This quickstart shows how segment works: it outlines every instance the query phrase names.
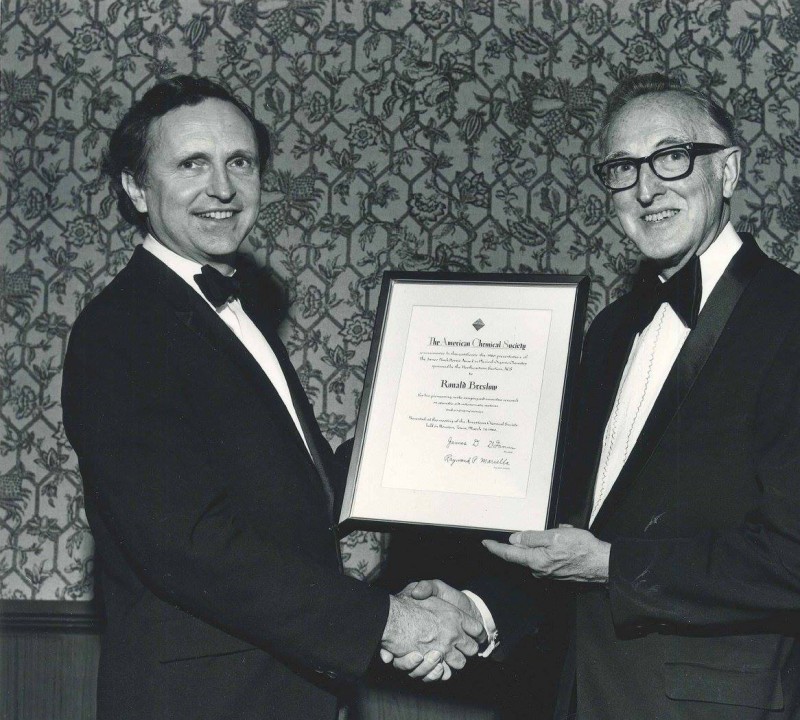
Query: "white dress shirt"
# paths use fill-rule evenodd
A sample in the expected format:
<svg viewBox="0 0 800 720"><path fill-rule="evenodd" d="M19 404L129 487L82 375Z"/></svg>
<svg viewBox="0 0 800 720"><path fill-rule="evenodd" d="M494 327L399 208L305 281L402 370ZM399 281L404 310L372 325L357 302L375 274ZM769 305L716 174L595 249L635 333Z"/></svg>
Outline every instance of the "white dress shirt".
<svg viewBox="0 0 800 720"><path fill-rule="evenodd" d="M308 450L308 442L305 437L298 419L284 373L272 349L264 337L243 309L238 298L218 308L214 307L205 297L193 277L201 272L201 264L179 255L156 240L152 235L147 235L142 247L160 260L198 293L201 297L235 334L262 369L282 400Z"/></svg>
<svg viewBox="0 0 800 720"><path fill-rule="evenodd" d="M639 436L672 367L690 331L683 323L670 304L665 302L657 310L653 319L635 338L605 430L600 462L594 490L594 498L590 526L615 482ZM702 282L701 311L713 289L742 243L731 223L728 223L714 242L699 256Z"/></svg>

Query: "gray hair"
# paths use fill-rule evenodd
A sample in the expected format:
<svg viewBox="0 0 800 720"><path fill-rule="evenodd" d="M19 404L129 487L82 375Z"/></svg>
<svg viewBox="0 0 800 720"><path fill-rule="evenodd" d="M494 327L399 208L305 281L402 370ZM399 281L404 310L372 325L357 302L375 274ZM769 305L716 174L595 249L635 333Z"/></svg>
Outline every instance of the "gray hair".
<svg viewBox="0 0 800 720"><path fill-rule="evenodd" d="M726 145L736 145L736 130L734 121L730 114L707 93L684 85L660 73L652 73L641 75L635 75L625 79L609 95L598 136L603 153L607 146L609 128L616 115L629 103L637 98L651 94L668 93L677 93L693 103L723 135Z"/></svg>

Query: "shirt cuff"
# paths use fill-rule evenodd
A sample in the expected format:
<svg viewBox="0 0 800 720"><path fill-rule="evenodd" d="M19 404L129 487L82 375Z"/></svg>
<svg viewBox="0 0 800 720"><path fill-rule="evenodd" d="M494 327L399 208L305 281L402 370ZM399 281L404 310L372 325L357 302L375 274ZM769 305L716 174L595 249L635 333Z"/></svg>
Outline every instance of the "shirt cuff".
<svg viewBox="0 0 800 720"><path fill-rule="evenodd" d="M482 651L478 653L478 657L487 657L500 645L499 634L491 613L487 606L481 598L469 590L463 590L464 594L471 599L480 613L485 632L486 632L488 645Z"/></svg>

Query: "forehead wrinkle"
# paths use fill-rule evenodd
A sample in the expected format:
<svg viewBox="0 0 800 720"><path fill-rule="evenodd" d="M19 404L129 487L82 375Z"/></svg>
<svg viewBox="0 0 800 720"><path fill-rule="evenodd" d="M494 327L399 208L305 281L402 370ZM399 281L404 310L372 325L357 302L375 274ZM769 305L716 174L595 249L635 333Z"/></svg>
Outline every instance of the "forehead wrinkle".
<svg viewBox="0 0 800 720"><path fill-rule="evenodd" d="M669 135L662 138L655 143L653 147L653 152L672 146L690 142L687 138L676 135ZM647 157L652 153L636 157L633 153L622 151L616 151L605 158L606 160L627 159L638 159Z"/></svg>
<svg viewBox="0 0 800 720"><path fill-rule="evenodd" d="M255 160L258 156L258 149L254 131L247 118L234 104L214 98L207 98L194 105L182 105L173 109L152 121L148 130L146 144L146 165L145 172L149 171L149 157L154 147L160 146L162 150L171 152L181 159L197 157L212 159L213 150L229 141L229 134L234 134L238 131L230 121L225 123L225 131L217 138L219 128L210 129L202 117L194 114L186 115L186 111L191 111L204 105L221 103L234 109L236 119L241 119L248 130L251 147L239 147L224 150L227 159L241 154ZM168 126L162 121L170 115L180 116L180 120L174 122ZM180 128L182 132L176 132L176 128Z"/></svg>
<svg viewBox="0 0 800 720"><path fill-rule="evenodd" d="M687 143L693 141L684 136L676 135L667 135L656 142L653 146L653 152L670 147ZM624 159L642 159L651 155L650 153L635 158L632 153L627 153L623 151L618 151L611 154L606 158L607 160Z"/></svg>
<svg viewBox="0 0 800 720"><path fill-rule="evenodd" d="M604 141L606 157L632 157L636 154L622 149L609 153L612 135L620 133L620 120L624 121L623 126L631 124L630 113L650 110L643 128L653 127L652 135L657 135L659 128L668 135L654 140L646 137L640 137L639 132L643 127L642 123L637 121L634 127L634 141L650 139L647 155L656 150L661 142L674 138L675 142L716 142L727 145L723 132L695 101L679 93L669 92L651 93L635 98L622 107L611 120Z"/></svg>

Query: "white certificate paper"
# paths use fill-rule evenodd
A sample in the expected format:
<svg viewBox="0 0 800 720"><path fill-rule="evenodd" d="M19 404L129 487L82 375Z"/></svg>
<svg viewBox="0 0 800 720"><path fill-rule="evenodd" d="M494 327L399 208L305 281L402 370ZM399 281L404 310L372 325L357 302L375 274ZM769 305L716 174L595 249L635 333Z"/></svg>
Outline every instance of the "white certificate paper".
<svg viewBox="0 0 800 720"><path fill-rule="evenodd" d="M383 487L524 498L527 487L538 412L520 412L521 407L539 407L551 316L550 310L499 308L443 308L416 304L412 309L382 481Z"/></svg>
<svg viewBox="0 0 800 720"><path fill-rule="evenodd" d="M399 272L385 284L369 368L341 521L426 524L491 530L544 529L549 519L570 361L574 359L576 319L583 317L578 282L538 281L514 281L505 276L473 276L459 281L440 275L427 281L417 273L404 282Z"/></svg>

